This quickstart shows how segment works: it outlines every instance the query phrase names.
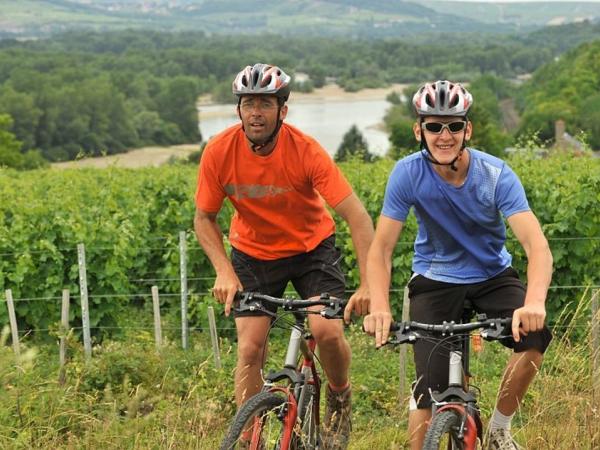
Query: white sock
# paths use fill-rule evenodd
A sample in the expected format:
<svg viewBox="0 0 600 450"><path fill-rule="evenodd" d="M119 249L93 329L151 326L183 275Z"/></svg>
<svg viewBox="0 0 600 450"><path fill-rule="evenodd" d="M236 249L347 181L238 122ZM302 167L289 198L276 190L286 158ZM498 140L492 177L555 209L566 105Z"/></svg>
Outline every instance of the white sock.
<svg viewBox="0 0 600 450"><path fill-rule="evenodd" d="M503 414L496 408L493 413L490 423L490 431L493 431L497 429L501 429L510 430L511 426L511 422L514 414L507 416Z"/></svg>

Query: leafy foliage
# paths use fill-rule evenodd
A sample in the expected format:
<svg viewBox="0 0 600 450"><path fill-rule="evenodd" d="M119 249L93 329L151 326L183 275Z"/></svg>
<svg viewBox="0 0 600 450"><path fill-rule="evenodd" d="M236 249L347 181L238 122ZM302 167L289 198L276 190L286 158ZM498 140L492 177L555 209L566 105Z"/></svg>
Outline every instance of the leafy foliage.
<svg viewBox="0 0 600 450"><path fill-rule="evenodd" d="M111 33L72 32L37 41L0 41L0 113L7 113L15 120L10 130L23 145L24 150L39 149L48 160L73 159L82 155L114 154L138 146L152 144L168 145L200 140L195 104L198 95L211 93L220 101L233 101L229 83L244 64L267 60L281 66L289 73L306 72L311 78L299 90L308 90L323 85L330 76L348 91L384 86L390 83L420 82L440 78L469 81L490 73L505 77L531 72L582 40L600 36L600 32L590 24L585 24L568 47L556 45L552 34L563 35L559 27L547 32L546 41L519 37L472 37L457 35L416 40L393 38L382 40L301 37L286 41L285 47L281 47L281 37L274 35L262 37L260 46L246 36L206 36L203 32L163 33L130 30ZM502 140L494 128L489 130L491 138L486 141L491 151L495 151L494 144ZM456 58L456 48L461 50L461 59ZM484 130L494 121L486 119ZM586 106L593 111L595 103Z"/></svg>
<svg viewBox="0 0 600 450"><path fill-rule="evenodd" d="M369 152L368 145L364 139L364 138L356 125L352 125L348 131L344 135L335 155L335 162L342 162L347 161L353 157L357 157L365 162L371 162L375 157Z"/></svg>
<svg viewBox="0 0 600 450"><path fill-rule="evenodd" d="M190 278L211 275L204 252L199 252L194 235L190 232L192 225L195 170L171 165L167 169L131 171L114 169L100 170L33 171L27 174L5 170L0 172L0 251L0 289L12 288L15 298L57 297L64 288L69 289L73 298L79 300L77 243L85 243L92 326L114 326L124 305L149 300L150 285L157 284L162 295L160 302L175 314L178 307L179 279L179 232L187 230L189 255L187 264ZM22 328L46 328L59 320L58 300L17 302L17 311ZM189 284L190 293L206 294L211 282L209 278L195 280ZM80 308L72 308L72 318L80 320ZM0 312L3 321L7 316L3 307ZM102 338L99 330L96 338Z"/></svg>
<svg viewBox="0 0 600 450"><path fill-rule="evenodd" d="M47 328L59 320L59 299L62 289L68 288L76 302L80 301L76 244L85 243L92 326L117 326L125 306L150 304L150 285L157 284L162 295L161 304L175 319L179 314L179 231L187 230L190 324L205 328L204 316L208 303L207 293L213 282L214 273L209 261L199 248L191 230L194 212L193 195L195 188L196 168L174 165L157 169L129 170L112 168L104 170L39 170L21 173L8 170L0 170L0 268L0 292L10 288L16 300L52 297L57 300L15 302L21 329ZM582 286L598 283L597 273L589 268L600 266L600 217L596 206L600 203L600 160L593 158L571 158L559 155L544 159L531 158L527 152L519 152L510 163L523 182L531 205L549 238L555 265L553 284L557 286ZM374 220L379 216L386 183L395 161L386 158L368 165L355 158L341 165L352 186ZM417 231L414 216L410 215L393 258L394 307L398 313L401 303L401 291L410 276L413 241ZM359 277L352 241L346 224L338 217L338 243L344 251L344 266L350 291L358 285ZM581 290L574 288L551 290L549 306L551 317L580 294ZM517 240L511 239L507 244L519 272L525 277L525 255ZM219 218L222 229L227 230L233 209L227 202ZM102 339L111 329L95 329L95 339ZM76 322L80 321L80 309L74 306L71 313ZM0 308L0 322L7 320L5 308Z"/></svg>
<svg viewBox="0 0 600 450"><path fill-rule="evenodd" d="M9 131L13 123L12 118L5 114L0 114L0 167L9 167L19 169L30 169L47 165L45 161L41 156L38 151L30 150L24 153L21 153L22 143L17 140L13 133Z"/></svg>
<svg viewBox="0 0 600 450"><path fill-rule="evenodd" d="M580 130L586 130L589 134L589 144L594 148L600 148L600 130L597 125L600 108L598 89L600 85L600 40L582 45L536 71L531 81L524 85L519 105L522 110L522 123L518 134L527 135L537 132L543 141L553 140L555 122L560 119L564 120L566 124L566 130L572 135L578 135Z"/></svg>

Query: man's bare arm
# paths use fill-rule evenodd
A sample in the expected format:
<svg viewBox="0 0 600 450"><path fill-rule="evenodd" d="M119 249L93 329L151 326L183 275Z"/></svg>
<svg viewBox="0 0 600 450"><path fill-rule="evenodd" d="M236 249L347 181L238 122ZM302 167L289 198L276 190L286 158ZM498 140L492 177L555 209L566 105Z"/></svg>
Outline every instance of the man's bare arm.
<svg viewBox="0 0 600 450"><path fill-rule="evenodd" d="M392 257L395 247L403 228L403 222L398 221L384 216L380 216L374 238L368 254L368 267L367 276L371 292L370 314L364 319L364 330L375 337L376 345L378 348L387 341L392 317L389 299L389 291L391 280Z"/></svg>
<svg viewBox="0 0 600 450"><path fill-rule="evenodd" d="M196 236L199 243L207 255L213 266L216 272L216 277L213 292L214 297L221 303L225 304L225 314L229 315L234 297L236 292L242 289L241 284L233 268L224 248L222 232L216 220L217 213L209 213L197 209L194 219L194 227Z"/></svg>
<svg viewBox="0 0 600 450"><path fill-rule="evenodd" d="M519 334L524 334L541 330L544 324L546 313L545 304L548 288L551 282L553 258L547 241L536 217L530 210L512 215L507 220L513 232L525 250L528 259L527 274L527 288L524 306L516 310L513 316L513 336L516 341L520 340Z"/></svg>
<svg viewBox="0 0 600 450"><path fill-rule="evenodd" d="M368 250L373 238L374 233L373 224L371 219L363 205L354 192L333 208L348 224L358 261L360 277L360 284L357 290L351 297L345 311L344 318L346 322L350 321L352 310L360 315L364 315L368 313L370 295L366 275L366 263Z"/></svg>

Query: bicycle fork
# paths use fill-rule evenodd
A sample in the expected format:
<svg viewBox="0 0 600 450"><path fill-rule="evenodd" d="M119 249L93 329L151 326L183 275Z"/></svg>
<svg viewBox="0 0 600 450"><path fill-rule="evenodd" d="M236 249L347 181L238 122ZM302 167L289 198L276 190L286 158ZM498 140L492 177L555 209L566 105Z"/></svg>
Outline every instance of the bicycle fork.
<svg viewBox="0 0 600 450"><path fill-rule="evenodd" d="M296 326L292 328L284 363L284 368L281 372L272 373L267 376L268 390L272 392L277 391L281 392L286 396L287 400L279 415L284 425L279 448L285 449L289 448L296 423L298 419L299 408L304 404L307 391L306 386L314 384L314 393L313 412L316 424L319 425L320 381L313 356L316 346L315 339L311 335L304 336L303 326ZM287 387L274 385L274 383L285 378L289 379L292 385ZM298 365L298 358L300 354L304 357Z"/></svg>
<svg viewBox="0 0 600 450"><path fill-rule="evenodd" d="M464 449L467 450L475 449L478 436L480 437L482 426L479 415L475 396L470 392L468 392L463 360L461 351L450 351L448 390L436 396L433 392L432 397L434 401L434 407L433 414L436 415L444 411L453 410L457 412L461 418L460 426L456 433L456 437L464 443Z"/></svg>

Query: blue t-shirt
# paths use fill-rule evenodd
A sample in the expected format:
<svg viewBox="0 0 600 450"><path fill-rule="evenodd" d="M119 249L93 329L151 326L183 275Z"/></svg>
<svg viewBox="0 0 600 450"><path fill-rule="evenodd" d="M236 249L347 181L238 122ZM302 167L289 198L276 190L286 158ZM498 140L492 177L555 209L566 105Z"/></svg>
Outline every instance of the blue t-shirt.
<svg viewBox="0 0 600 450"><path fill-rule="evenodd" d="M434 170L431 164L419 151L397 162L390 176L386 189L382 215L403 222L407 219L410 208L414 208L419 227L414 246L413 272L434 280L462 284L484 281L500 273L511 264L512 258L505 247L506 229L501 215L508 217L516 213L530 210L522 184L510 167L500 159L474 149L468 149L470 158L466 180L462 186L456 187L443 180Z"/></svg>

